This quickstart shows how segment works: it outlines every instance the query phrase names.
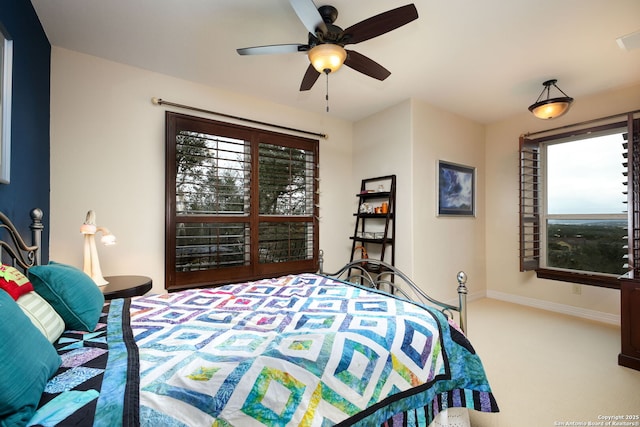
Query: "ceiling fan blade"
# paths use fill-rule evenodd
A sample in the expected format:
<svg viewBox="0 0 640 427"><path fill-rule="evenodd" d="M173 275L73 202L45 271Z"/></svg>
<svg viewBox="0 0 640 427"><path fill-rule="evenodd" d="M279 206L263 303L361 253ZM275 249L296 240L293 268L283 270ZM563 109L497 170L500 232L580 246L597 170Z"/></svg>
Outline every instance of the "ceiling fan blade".
<svg viewBox="0 0 640 427"><path fill-rule="evenodd" d="M305 52L309 50L309 46L302 44L282 44L278 45L272 45L252 47L243 48L237 49L237 53L241 55L275 54Z"/></svg>
<svg viewBox="0 0 640 427"><path fill-rule="evenodd" d="M345 44L354 44L362 42L386 33L398 28L418 18L417 10L414 4L409 4L380 14L367 19L347 28L343 32L342 42Z"/></svg>
<svg viewBox="0 0 640 427"><path fill-rule="evenodd" d="M385 80L392 73L376 62L365 56L355 51L347 50L347 57L344 63L344 65L373 78L380 80Z"/></svg>
<svg viewBox="0 0 640 427"><path fill-rule="evenodd" d="M300 87L300 91L306 91L311 89L321 74L310 64L307 69L304 76Z"/></svg>
<svg viewBox="0 0 640 427"><path fill-rule="evenodd" d="M318 30L323 34L327 34L327 26L312 0L290 0L291 5L301 21L311 34L316 35Z"/></svg>

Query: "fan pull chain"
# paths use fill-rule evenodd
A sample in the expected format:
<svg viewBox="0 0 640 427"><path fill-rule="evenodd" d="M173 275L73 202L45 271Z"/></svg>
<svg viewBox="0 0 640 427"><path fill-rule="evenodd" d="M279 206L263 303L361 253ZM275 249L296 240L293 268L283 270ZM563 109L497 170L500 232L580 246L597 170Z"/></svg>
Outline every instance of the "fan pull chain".
<svg viewBox="0 0 640 427"><path fill-rule="evenodd" d="M326 97L326 111L328 114L329 110L329 72L325 72L326 78L326 94L325 99Z"/></svg>

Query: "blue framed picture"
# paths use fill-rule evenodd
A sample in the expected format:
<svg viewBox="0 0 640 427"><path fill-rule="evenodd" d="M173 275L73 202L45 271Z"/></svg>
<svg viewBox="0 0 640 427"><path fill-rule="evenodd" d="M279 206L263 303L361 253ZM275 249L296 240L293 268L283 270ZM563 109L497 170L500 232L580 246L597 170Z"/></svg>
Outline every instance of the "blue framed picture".
<svg viewBox="0 0 640 427"><path fill-rule="evenodd" d="M438 200L437 204L438 216L475 216L475 168L454 163L442 161L438 161L438 183L437 188Z"/></svg>

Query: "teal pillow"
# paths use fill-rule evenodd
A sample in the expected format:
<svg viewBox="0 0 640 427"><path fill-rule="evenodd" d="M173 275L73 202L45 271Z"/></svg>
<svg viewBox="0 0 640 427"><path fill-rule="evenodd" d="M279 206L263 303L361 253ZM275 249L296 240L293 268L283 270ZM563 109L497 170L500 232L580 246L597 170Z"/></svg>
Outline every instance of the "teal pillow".
<svg viewBox="0 0 640 427"><path fill-rule="evenodd" d="M35 412L48 379L53 376L61 363L60 357L56 352L53 346L22 311L16 302L5 292L0 289L0 425L5 426L26 425Z"/></svg>
<svg viewBox="0 0 640 427"><path fill-rule="evenodd" d="M67 329L91 332L95 329L101 314L104 303L104 295L92 279L82 271L74 267L61 263L51 262L47 265L31 267L27 272L35 291L49 303L64 320Z"/></svg>

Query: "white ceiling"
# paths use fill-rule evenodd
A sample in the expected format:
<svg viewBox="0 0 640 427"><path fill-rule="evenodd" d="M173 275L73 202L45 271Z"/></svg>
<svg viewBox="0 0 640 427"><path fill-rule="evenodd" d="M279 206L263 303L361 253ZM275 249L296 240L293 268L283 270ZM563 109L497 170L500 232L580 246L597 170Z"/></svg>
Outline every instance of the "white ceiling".
<svg viewBox="0 0 640 427"><path fill-rule="evenodd" d="M640 49L626 51L618 46L616 38L640 30L640 0L414 0L419 14L419 19L384 35L349 47L377 61L393 73L389 78L380 82L346 67L329 76L329 115L350 120L357 120L409 98L415 98L482 123L491 123L525 111L541 92L543 80L558 78L558 87L577 100L591 94L640 82ZM301 109L324 113L326 83L323 75L309 92L297 91L309 61L305 54L238 56L236 48L274 44L307 43L307 32L287 0L31 0L52 45L93 55L184 79L255 96ZM345 28L373 15L407 4L410 0L332 0L327 3L316 0L316 5L331 4L340 12L335 24Z"/></svg>

